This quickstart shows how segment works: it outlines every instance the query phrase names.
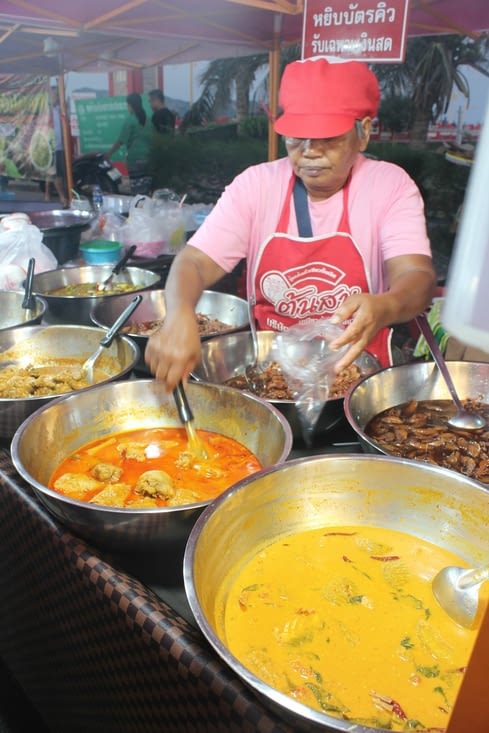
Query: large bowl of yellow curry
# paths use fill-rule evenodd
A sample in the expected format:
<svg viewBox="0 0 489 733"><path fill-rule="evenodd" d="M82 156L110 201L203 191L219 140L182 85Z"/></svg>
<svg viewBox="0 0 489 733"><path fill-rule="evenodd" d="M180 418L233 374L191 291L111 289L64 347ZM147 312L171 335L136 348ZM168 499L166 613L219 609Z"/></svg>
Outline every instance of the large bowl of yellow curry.
<svg viewBox="0 0 489 733"><path fill-rule="evenodd" d="M221 496L201 515L190 535L183 562L186 593L199 627L219 655L246 683L297 730L322 728L329 731L445 731L477 631L460 627L446 615L433 596L430 583L441 567L485 564L489 551L489 494L474 481L446 469L398 458L350 455L330 455L287 462L244 480Z"/></svg>
<svg viewBox="0 0 489 733"><path fill-rule="evenodd" d="M118 551L152 550L173 546L182 550L196 518L215 497L243 478L285 460L291 448L292 438L288 423L277 410L261 399L216 385L188 384L188 399L194 415L194 430L204 450L196 450L181 424L173 397L166 393L163 383L153 380L129 380L99 387L52 402L29 417L15 433L11 448L13 464L49 510L76 533L98 545Z"/></svg>

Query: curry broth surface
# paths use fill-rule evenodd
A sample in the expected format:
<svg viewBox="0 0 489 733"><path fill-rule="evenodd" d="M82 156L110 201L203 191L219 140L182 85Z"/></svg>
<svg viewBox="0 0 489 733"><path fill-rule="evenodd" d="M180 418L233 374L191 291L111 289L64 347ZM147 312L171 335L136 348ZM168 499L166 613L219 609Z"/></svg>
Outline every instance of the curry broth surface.
<svg viewBox="0 0 489 733"><path fill-rule="evenodd" d="M236 440L220 434L204 430L197 430L209 457L201 461L189 452L186 431L182 428L151 428L127 431L110 435L84 445L63 460L53 473L48 483L49 488L79 500L124 508L151 508L180 505L213 499L237 481L261 469L261 463L250 450ZM138 481L149 472L154 476L154 472L161 472L165 481L165 474L169 480L157 494L138 489Z"/></svg>
<svg viewBox="0 0 489 733"><path fill-rule="evenodd" d="M218 633L231 651L250 671L273 687L302 703L331 715L366 725L400 731L436 729L444 730L475 638L475 631L459 627L439 607L431 592L431 580L443 566L467 564L454 554L410 535L385 528L352 526L321 528L283 537L258 551L232 580L224 583L217 598Z"/></svg>

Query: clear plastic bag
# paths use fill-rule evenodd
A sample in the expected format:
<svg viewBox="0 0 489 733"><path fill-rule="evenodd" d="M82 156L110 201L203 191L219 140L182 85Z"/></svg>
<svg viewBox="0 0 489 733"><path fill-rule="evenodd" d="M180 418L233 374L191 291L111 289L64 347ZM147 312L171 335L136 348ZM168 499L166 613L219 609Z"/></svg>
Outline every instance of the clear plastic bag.
<svg viewBox="0 0 489 733"><path fill-rule="evenodd" d="M22 285L26 275L29 259L35 258L35 272L39 273L44 271L56 269L58 265L56 257L47 246L42 243L43 236L38 227L25 222L16 228L5 230L0 226L0 289L19 289Z"/></svg>
<svg viewBox="0 0 489 733"><path fill-rule="evenodd" d="M317 320L299 323L291 327L285 332L277 334L274 343L274 359L278 362L290 381L290 385L301 422L304 440L310 444L317 423L325 403L328 399L330 385L335 378L334 366L350 346L346 345L337 350L330 350L330 343L340 336L344 329L331 323L328 319L317 319Z"/></svg>

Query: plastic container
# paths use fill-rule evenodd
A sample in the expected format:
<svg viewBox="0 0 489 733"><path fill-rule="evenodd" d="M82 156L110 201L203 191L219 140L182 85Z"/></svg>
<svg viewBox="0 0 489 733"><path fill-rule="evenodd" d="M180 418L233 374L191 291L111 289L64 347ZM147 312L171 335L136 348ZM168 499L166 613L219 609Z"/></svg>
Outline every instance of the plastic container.
<svg viewBox="0 0 489 733"><path fill-rule="evenodd" d="M121 255L122 246L120 242L116 242L108 240L103 240L99 239L86 242L80 244L80 252L84 260L88 264L109 264L117 262Z"/></svg>

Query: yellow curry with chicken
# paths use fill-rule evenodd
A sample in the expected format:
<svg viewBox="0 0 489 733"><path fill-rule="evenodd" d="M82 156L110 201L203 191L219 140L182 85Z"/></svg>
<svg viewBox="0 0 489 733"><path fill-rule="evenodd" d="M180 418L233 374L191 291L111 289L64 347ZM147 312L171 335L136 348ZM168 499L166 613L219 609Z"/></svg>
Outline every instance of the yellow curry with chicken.
<svg viewBox="0 0 489 733"><path fill-rule="evenodd" d="M431 579L444 566L466 564L460 558L441 548L407 534L379 527L347 526L316 529L282 537L263 547L231 574L220 590L217 600L218 634L241 663L264 682L304 704L333 716L363 725L397 731L444 731L476 636L475 631L458 627L438 605L431 591Z"/></svg>
<svg viewBox="0 0 489 733"><path fill-rule="evenodd" d="M207 453L207 459L200 459L189 450L186 433L183 428L151 428L123 432L96 440L79 448L57 467L49 482L49 487L74 499L107 506L135 509L144 508L170 507L211 500L240 479L260 470L261 464L251 451L234 439L210 431L200 430L196 431Z"/></svg>

